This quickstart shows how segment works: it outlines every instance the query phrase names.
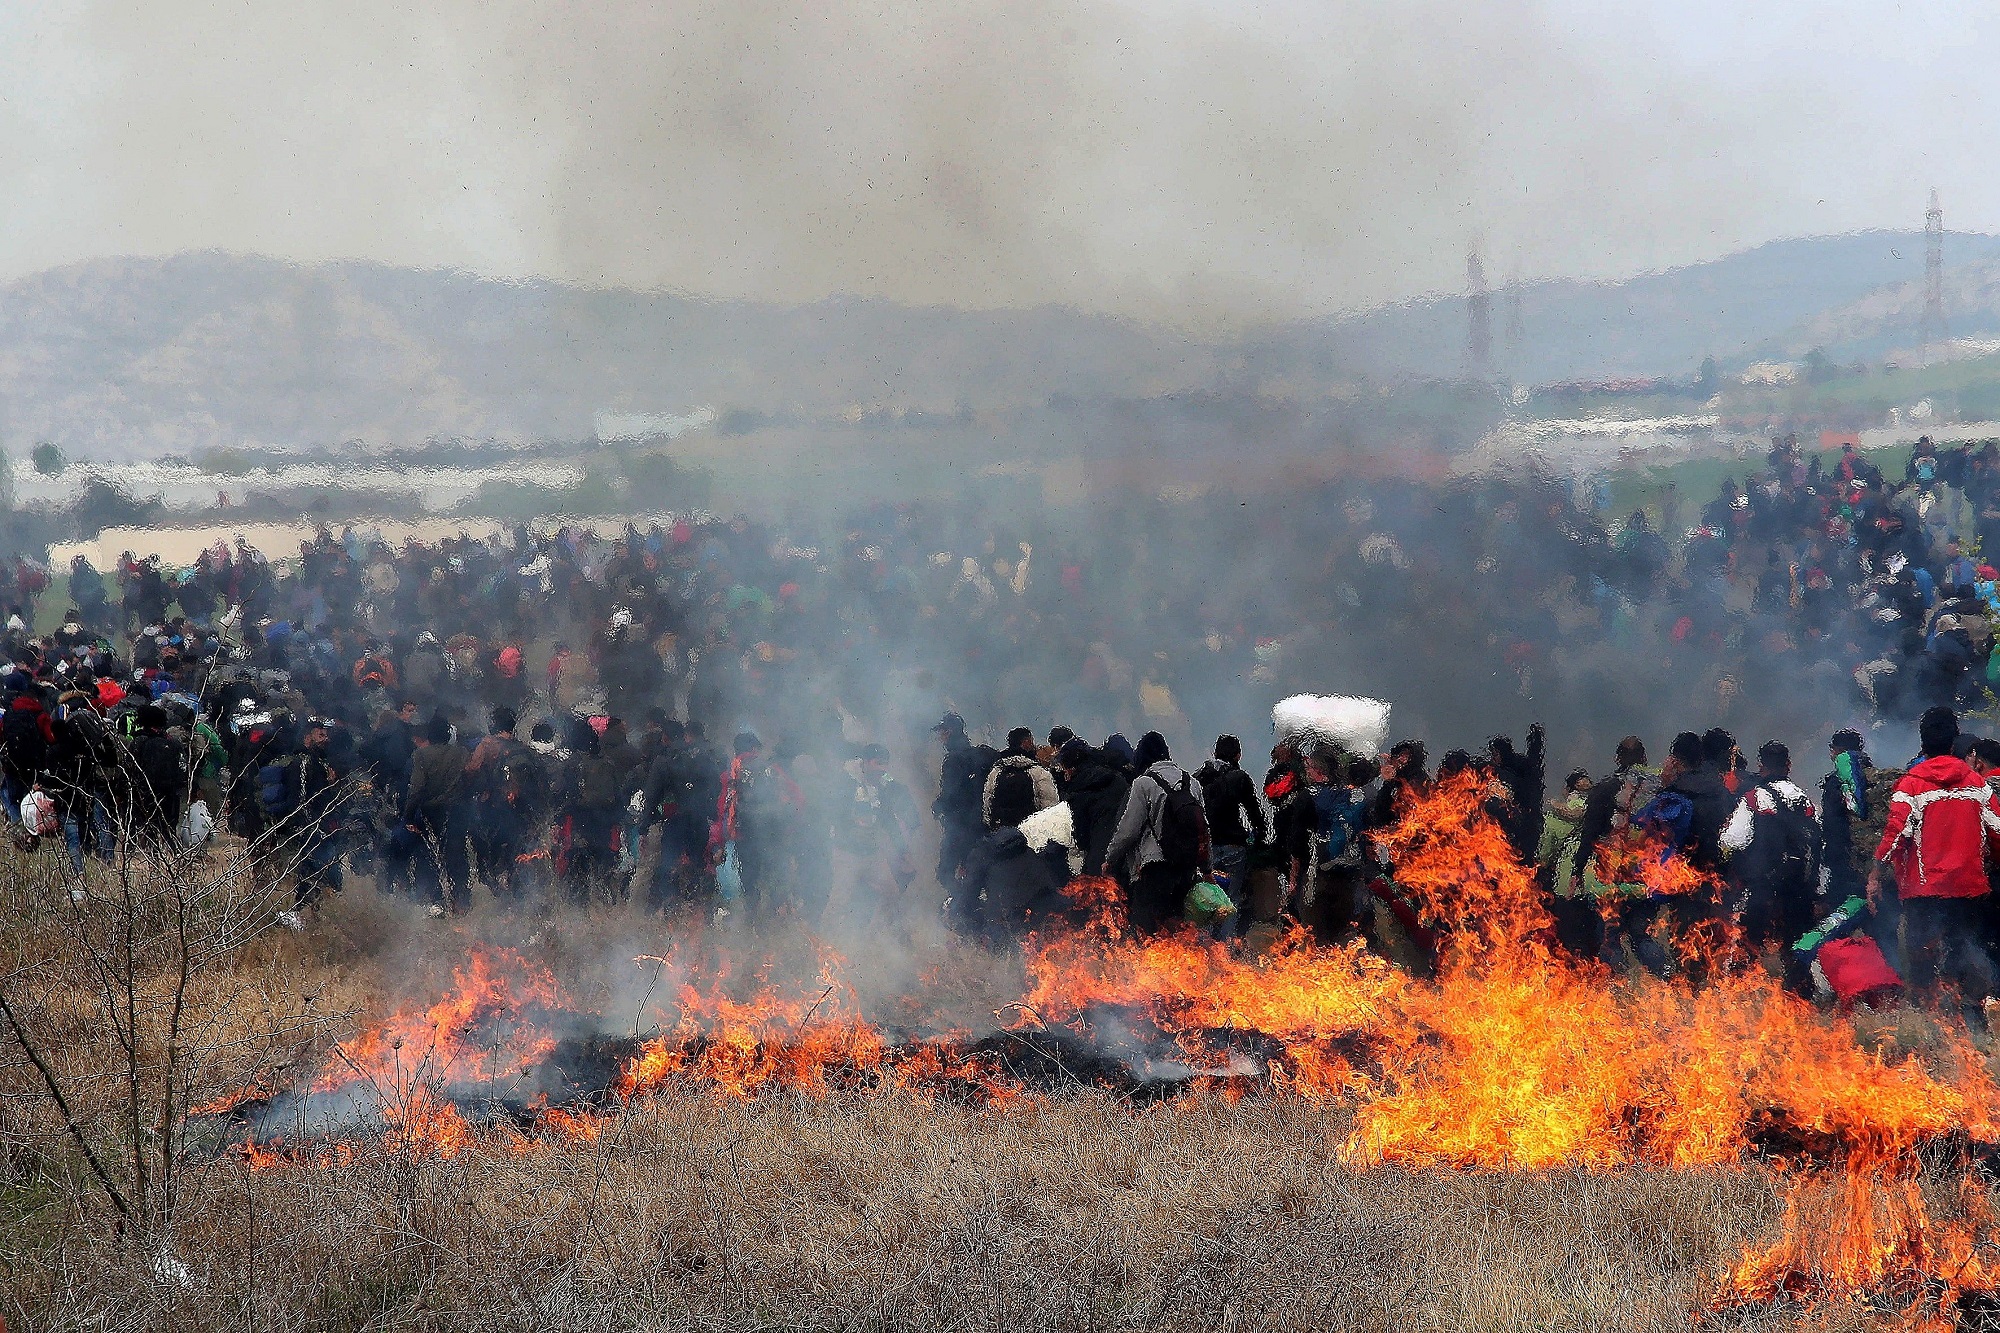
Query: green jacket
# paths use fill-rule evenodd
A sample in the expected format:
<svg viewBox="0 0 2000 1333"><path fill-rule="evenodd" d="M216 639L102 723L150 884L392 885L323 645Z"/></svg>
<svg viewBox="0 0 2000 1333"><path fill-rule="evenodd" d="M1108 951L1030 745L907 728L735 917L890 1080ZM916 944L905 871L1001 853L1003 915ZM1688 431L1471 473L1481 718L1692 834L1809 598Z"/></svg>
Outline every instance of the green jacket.
<svg viewBox="0 0 2000 1333"><path fill-rule="evenodd" d="M191 740L193 749L198 756L197 775L201 780L219 779L224 763L226 750L219 736L207 721L198 717L193 724Z"/></svg>
<svg viewBox="0 0 2000 1333"><path fill-rule="evenodd" d="M1562 802L1549 802L1536 856L1537 866L1549 872L1552 888L1558 897L1576 897L1577 889L1574 865L1587 798L1580 793L1571 793Z"/></svg>

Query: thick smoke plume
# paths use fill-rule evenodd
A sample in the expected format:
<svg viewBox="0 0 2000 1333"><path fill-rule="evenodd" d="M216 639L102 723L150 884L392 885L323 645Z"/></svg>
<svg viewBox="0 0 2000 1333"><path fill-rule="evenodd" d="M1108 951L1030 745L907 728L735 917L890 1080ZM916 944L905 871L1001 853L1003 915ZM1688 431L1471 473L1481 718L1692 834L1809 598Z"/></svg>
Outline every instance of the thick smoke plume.
<svg viewBox="0 0 2000 1333"><path fill-rule="evenodd" d="M1691 259L1800 225L1774 206L1812 192L1788 179L1808 93L1788 98L1753 88L1710 99L1636 32L1591 31L1546 3L1361 5L1048 3L900 6L850 0L820 3L386 5L197 11L103 2L81 24L41 18L39 67L66 67L18 128L36 135L18 183L90 190L88 237L24 216L21 269L93 253L228 247L302 258L363 257L789 301L845 292L964 307L1064 303L1181 323L1327 311L1460 286L1466 238L1479 230L1503 272L1617 273ZM1757 173L1678 147L1690 141L1760 143Z"/></svg>

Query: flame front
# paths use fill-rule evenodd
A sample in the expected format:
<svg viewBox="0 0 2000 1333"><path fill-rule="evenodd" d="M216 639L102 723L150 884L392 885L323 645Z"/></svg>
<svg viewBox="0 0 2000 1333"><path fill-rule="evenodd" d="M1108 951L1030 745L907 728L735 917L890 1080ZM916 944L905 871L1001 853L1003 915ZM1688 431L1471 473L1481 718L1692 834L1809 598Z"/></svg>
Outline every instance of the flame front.
<svg viewBox="0 0 2000 1333"><path fill-rule="evenodd" d="M1118 888L1109 880L1079 880L1069 890L1083 924L1037 933L1024 946L1027 991L1003 1012L1009 1029L1103 1043L1114 1024L1197 1073L1240 1068L1247 1038L1264 1054L1252 1082L1274 1092L1352 1107L1348 1161L1498 1171L1565 1166L1727 1168L1774 1156L1793 1166L1783 1234L1746 1255L1724 1278L1717 1302L1882 1300L1948 1313L1963 1294L1995 1286L1989 1219L1968 1197L1964 1221L1934 1223L1919 1185L1918 1148L1945 1139L2000 1142L2000 1089L1968 1036L1953 1036L1946 1059L1892 1058L1862 1039L1846 1016L1822 1014L1737 955L1726 929L1701 941L1704 986L1577 963L1556 952L1541 892L1482 807L1483 789L1468 779L1441 781L1378 837L1396 870L1393 891L1435 937L1435 975L1421 980L1356 945L1324 949L1296 929L1257 957L1182 932L1134 941L1124 929ZM606 1090L613 1105L528 1108L539 1140L594 1140L621 1099L697 1091L744 1098L779 1089L813 1096L890 1087L1004 1104L1032 1094L953 1032L894 1042L866 1018L836 956L826 953L815 985L786 989L764 975L680 966L671 1025L639 1046ZM340 1046L311 1086L318 1094L368 1088L381 1104L388 1150L449 1156L485 1140L456 1107L452 1093L529 1071L556 1047L548 1022L572 1010L550 974L516 953L475 952L445 997ZM1630 849L1623 877L1661 895L1711 893L1715 887L1678 859ZM252 1165L329 1159L330 1148L246 1148ZM1191 1081L1240 1095L1245 1079L1221 1074ZM531 1151L535 1140L514 1132L489 1136L507 1151Z"/></svg>

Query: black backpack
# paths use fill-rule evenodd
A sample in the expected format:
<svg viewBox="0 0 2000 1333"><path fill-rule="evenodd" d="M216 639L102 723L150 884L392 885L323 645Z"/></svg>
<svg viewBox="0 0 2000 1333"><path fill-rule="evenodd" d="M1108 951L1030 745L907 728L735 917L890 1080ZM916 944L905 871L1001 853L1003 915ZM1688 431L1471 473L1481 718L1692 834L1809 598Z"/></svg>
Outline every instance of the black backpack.
<svg viewBox="0 0 2000 1333"><path fill-rule="evenodd" d="M574 788L576 803L587 810L608 811L618 808L623 801L617 775L613 766L599 756L586 756L581 760L576 771Z"/></svg>
<svg viewBox="0 0 2000 1333"><path fill-rule="evenodd" d="M1161 784L1165 792L1155 833L1161 847L1164 863L1174 870L1191 873L1199 866L1202 846L1208 830L1200 791L1184 771L1178 787Z"/></svg>
<svg viewBox="0 0 2000 1333"><path fill-rule="evenodd" d="M681 813L713 818L720 791L720 780L723 765L712 750L703 745L689 745L670 759L670 784L662 802L675 804Z"/></svg>
<svg viewBox="0 0 2000 1333"><path fill-rule="evenodd" d="M1031 764L1007 764L998 769L990 810L991 822L994 828L1015 827L1035 812L1035 786Z"/></svg>
<svg viewBox="0 0 2000 1333"><path fill-rule="evenodd" d="M4 723L0 723L0 745L4 746L8 767L18 774L28 776L38 774L47 766L49 746L41 731L43 712L11 709L5 713Z"/></svg>
<svg viewBox="0 0 2000 1333"><path fill-rule="evenodd" d="M76 765L80 781L94 781L104 772L116 766L118 759L117 746L99 718L84 704L69 709L63 725L68 731L71 756Z"/></svg>
<svg viewBox="0 0 2000 1333"><path fill-rule="evenodd" d="M503 807L524 815L539 812L545 803L546 779L538 757L529 747L517 741L502 742L498 756L481 767L485 786L480 796L490 807Z"/></svg>
<svg viewBox="0 0 2000 1333"><path fill-rule="evenodd" d="M1819 825L1802 807L1789 804L1768 786L1759 785L1774 807L1773 813L1758 816L1751 848L1756 872L1773 882L1802 883L1816 888L1822 852L1822 833Z"/></svg>

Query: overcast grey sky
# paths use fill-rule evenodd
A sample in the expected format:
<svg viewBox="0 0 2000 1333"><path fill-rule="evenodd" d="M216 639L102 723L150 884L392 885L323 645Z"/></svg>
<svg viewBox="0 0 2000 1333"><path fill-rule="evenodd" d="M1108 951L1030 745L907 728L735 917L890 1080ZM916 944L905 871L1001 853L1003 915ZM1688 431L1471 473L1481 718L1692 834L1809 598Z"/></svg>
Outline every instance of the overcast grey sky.
<svg viewBox="0 0 2000 1333"><path fill-rule="evenodd" d="M303 259L351 257L789 301L840 292L976 306L1055 302L1178 322L1293 317L1460 286L1468 238L1479 235L1495 277L1614 276L1717 255L1776 237L1920 224L1926 189L1937 184L1954 230L2000 229L1996 7L1965 3L1612 3L1588 0L1031 0L959 4L852 0L599 0L562 6L486 0L423 5L402 0L17 0L0 14L0 277L94 256L216 247Z"/></svg>

